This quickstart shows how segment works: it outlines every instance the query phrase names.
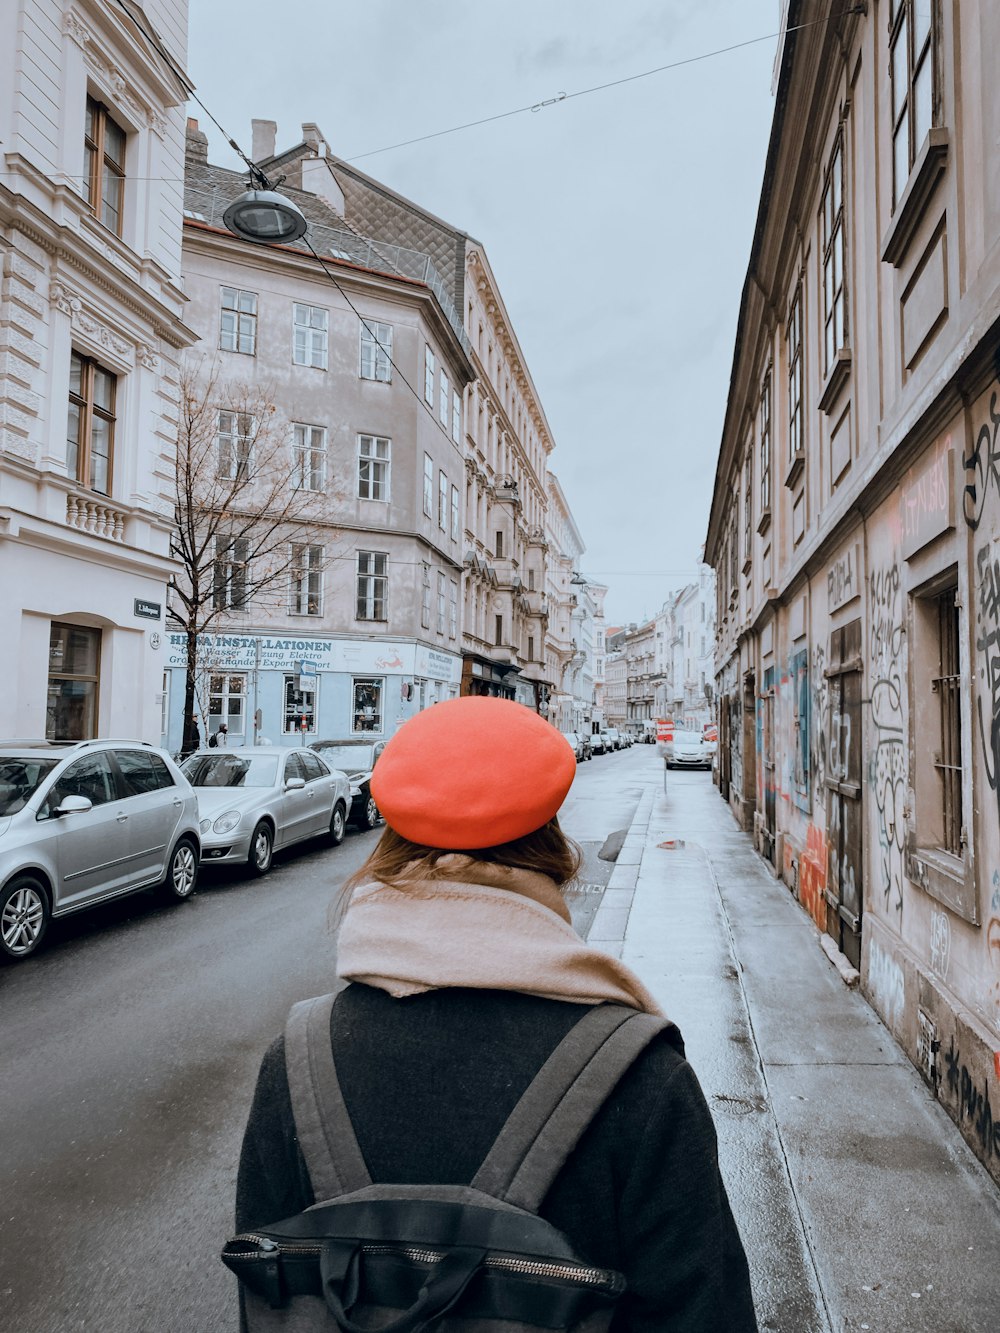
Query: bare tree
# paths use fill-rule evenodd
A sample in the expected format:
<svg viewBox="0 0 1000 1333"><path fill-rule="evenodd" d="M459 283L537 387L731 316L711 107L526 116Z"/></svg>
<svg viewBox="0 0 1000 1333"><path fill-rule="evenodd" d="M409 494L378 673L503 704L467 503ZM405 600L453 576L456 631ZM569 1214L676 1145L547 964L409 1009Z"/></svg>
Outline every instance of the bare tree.
<svg viewBox="0 0 1000 1333"><path fill-rule="evenodd" d="M199 671L199 637L228 624L234 615L251 605L268 607L281 601L294 575L305 597L315 568L308 559L296 569L294 559L322 542L330 533L320 514L322 479L315 476L312 456L293 452L291 439L267 388L223 379L216 364L206 372L188 362L181 373L172 554L182 567L174 585L169 615L185 636L187 660L184 697L182 754L196 748L195 698Z"/></svg>

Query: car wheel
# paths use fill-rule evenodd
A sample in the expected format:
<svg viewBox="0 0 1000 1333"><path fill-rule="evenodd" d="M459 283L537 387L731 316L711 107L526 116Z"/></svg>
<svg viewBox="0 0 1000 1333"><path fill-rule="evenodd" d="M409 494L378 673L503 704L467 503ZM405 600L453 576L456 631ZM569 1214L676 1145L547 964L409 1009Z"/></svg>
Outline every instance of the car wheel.
<svg viewBox="0 0 1000 1333"><path fill-rule="evenodd" d="M346 828L346 818L343 805L338 802L334 807L329 828L329 840L333 846L338 846L343 842Z"/></svg>
<svg viewBox="0 0 1000 1333"><path fill-rule="evenodd" d="M0 957L10 962L26 958L37 949L46 931L49 914L47 895L41 883L31 875L22 875L11 881L0 893Z"/></svg>
<svg viewBox="0 0 1000 1333"><path fill-rule="evenodd" d="M197 849L189 840L183 839L175 846L168 863L167 872L160 887L169 898L180 901L192 896L196 886L199 866Z"/></svg>
<svg viewBox="0 0 1000 1333"><path fill-rule="evenodd" d="M255 876L262 876L268 873L272 866L273 846L273 833L269 825L262 820L256 825L251 839L248 860L248 864L251 871Z"/></svg>
<svg viewBox="0 0 1000 1333"><path fill-rule="evenodd" d="M374 828L380 821L380 813L373 797L369 793L366 799L364 810L361 822L363 827L370 830Z"/></svg>

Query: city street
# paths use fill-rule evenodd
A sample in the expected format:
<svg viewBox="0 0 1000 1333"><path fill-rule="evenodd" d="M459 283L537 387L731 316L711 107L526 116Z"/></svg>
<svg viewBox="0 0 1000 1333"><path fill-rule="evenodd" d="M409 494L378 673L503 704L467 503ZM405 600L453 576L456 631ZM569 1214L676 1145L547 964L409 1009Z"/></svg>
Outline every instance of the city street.
<svg viewBox="0 0 1000 1333"><path fill-rule="evenodd" d="M0 1184L0 1326L22 1333L67 1333L80 1328L108 1333L197 1333L234 1326L234 1283L217 1256L230 1231L239 1143L259 1060L294 1001L330 989L334 952L324 923L328 904L338 885L361 864L380 834L350 832L341 848L313 847L278 858L271 875L259 881L226 873L205 874L192 901L163 908L148 894L52 926L45 948L31 961L0 972L4 1022L0 1042L0 1122L4 1126ZM586 933L613 865L597 856L607 838L628 828L646 782L652 749L639 747L582 763L563 811L564 825L587 853L580 887L571 904L577 928Z"/></svg>

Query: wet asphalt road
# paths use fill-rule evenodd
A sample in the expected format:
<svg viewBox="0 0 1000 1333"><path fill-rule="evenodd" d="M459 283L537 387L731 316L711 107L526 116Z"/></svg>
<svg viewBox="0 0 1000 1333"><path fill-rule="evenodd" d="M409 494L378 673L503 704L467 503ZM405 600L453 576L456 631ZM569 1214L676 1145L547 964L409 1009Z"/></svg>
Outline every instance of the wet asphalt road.
<svg viewBox="0 0 1000 1333"><path fill-rule="evenodd" d="M230 1230L239 1144L259 1059L295 1000L330 989L334 950L325 923L328 904L337 886L362 863L380 834L350 832L340 849L313 844L279 858L263 882L220 871L205 876L193 900L164 908L148 893L52 926L44 951L25 964L0 970L0 1327L11 1333L202 1333L235 1327L234 1282L216 1257ZM575 923L585 935L613 866L597 854L610 836L628 826L648 775L645 746L583 763L562 813L563 825L586 852L580 888L570 901Z"/></svg>

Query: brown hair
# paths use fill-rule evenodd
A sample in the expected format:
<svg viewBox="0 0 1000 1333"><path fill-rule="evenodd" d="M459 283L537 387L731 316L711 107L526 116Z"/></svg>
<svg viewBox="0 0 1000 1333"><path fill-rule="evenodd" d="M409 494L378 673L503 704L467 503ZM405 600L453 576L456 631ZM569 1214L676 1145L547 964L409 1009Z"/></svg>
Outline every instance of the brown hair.
<svg viewBox="0 0 1000 1333"><path fill-rule="evenodd" d="M355 887L375 881L393 886L433 877L435 865L442 858L455 855L466 855L476 860L544 874L562 888L578 874L583 858L580 848L562 832L557 818L553 817L547 824L527 835L500 845L472 850L430 848L407 840L387 825L376 848L359 869L345 881L331 903L328 918L329 929L336 930Z"/></svg>

